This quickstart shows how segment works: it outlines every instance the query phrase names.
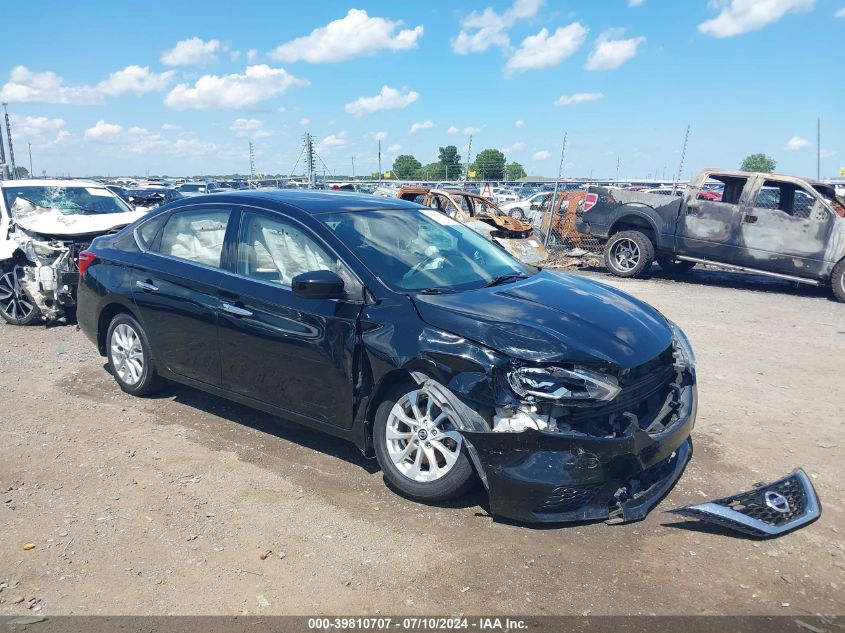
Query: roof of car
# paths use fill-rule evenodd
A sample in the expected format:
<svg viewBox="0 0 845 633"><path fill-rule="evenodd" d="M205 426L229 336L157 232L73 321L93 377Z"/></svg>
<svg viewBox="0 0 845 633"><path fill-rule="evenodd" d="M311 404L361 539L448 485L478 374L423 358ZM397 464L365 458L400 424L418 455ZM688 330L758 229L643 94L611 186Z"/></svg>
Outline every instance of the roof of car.
<svg viewBox="0 0 845 633"><path fill-rule="evenodd" d="M262 203L271 203L286 210L295 210L311 215L334 212L366 211L384 209L419 209L420 205L396 198L376 196L354 192L286 189L282 190L230 190L188 198L175 204L179 205L195 205L206 201L211 202L224 201L252 206L262 206Z"/></svg>

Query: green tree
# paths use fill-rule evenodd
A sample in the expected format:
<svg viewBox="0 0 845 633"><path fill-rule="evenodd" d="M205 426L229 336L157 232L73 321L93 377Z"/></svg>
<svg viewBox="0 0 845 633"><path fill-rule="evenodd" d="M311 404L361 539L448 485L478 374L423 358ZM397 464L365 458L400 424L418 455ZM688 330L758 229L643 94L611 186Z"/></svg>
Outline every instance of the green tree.
<svg viewBox="0 0 845 633"><path fill-rule="evenodd" d="M444 180L446 177L446 168L444 164L439 162L433 162L422 167L419 171L419 179L424 180ZM453 177L455 172L450 174Z"/></svg>
<svg viewBox="0 0 845 633"><path fill-rule="evenodd" d="M395 158L392 171L397 179L404 180L408 180L417 177L417 172L422 166L420 162L412 155L400 155Z"/></svg>
<svg viewBox="0 0 845 633"><path fill-rule="evenodd" d="M507 180L517 180L521 178L526 177L527 175L522 164L514 161L506 166L506 170Z"/></svg>
<svg viewBox="0 0 845 633"><path fill-rule="evenodd" d="M14 171L14 175L15 179L25 179L30 177L30 173L25 167L21 166L17 166Z"/></svg>
<svg viewBox="0 0 845 633"><path fill-rule="evenodd" d="M439 148L438 162L443 166L444 175L439 178L457 179L462 173L460 160L461 158L457 151L457 147L453 145L444 146Z"/></svg>
<svg viewBox="0 0 845 633"><path fill-rule="evenodd" d="M740 167L741 171L760 172L770 173L774 171L776 167L776 161L770 157L762 153L758 153L747 156L742 163Z"/></svg>
<svg viewBox="0 0 845 633"><path fill-rule="evenodd" d="M496 149L485 149L478 154L474 166L477 177L486 180L504 180L506 159L503 153Z"/></svg>

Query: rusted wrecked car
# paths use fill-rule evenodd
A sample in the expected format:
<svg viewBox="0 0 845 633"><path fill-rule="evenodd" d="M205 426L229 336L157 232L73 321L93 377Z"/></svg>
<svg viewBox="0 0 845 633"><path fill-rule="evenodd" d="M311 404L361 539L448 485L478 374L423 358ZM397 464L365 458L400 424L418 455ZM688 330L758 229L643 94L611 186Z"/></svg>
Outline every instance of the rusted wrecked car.
<svg viewBox="0 0 845 633"><path fill-rule="evenodd" d="M503 212L490 200L480 196L466 192L454 190L431 189L423 187L403 187L397 192L396 197L435 209L481 234L492 242L500 246L513 256L524 263L537 265L548 259L548 253L542 243L534 234L534 227L529 223L509 216Z"/></svg>
<svg viewBox="0 0 845 633"><path fill-rule="evenodd" d="M605 263L612 274L623 277L636 277L648 271L655 260L665 271L686 272L699 263L714 263L724 267L811 285L830 285L837 299L845 303L845 202L829 184L776 174L705 169L692 180L681 197L669 196L600 187L589 188L577 226L579 232L597 237L605 242ZM703 199L702 192L715 190L722 194L718 200Z"/></svg>

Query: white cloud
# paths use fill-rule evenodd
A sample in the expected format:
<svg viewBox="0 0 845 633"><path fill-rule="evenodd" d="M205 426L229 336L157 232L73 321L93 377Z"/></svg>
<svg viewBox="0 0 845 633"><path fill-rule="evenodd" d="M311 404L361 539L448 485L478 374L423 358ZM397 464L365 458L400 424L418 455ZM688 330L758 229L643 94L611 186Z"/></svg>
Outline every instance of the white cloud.
<svg viewBox="0 0 845 633"><path fill-rule="evenodd" d="M436 126L433 121L429 120L424 121L426 122L412 124L409 131L410 134L415 134L422 130L435 128Z"/></svg>
<svg viewBox="0 0 845 633"><path fill-rule="evenodd" d="M239 137L248 137L253 139L257 139L269 136L272 134L263 128L264 122L258 119L236 118L228 128L232 131Z"/></svg>
<svg viewBox="0 0 845 633"><path fill-rule="evenodd" d="M527 147L526 143L521 141L517 141L509 147L500 149L504 153L514 153L524 151Z"/></svg>
<svg viewBox="0 0 845 633"><path fill-rule="evenodd" d="M592 102L599 100L603 98L603 93L577 93L575 94L562 96L554 102L556 106L564 106Z"/></svg>
<svg viewBox="0 0 845 633"><path fill-rule="evenodd" d="M845 18L845 7L843 7L836 12L834 16L836 18Z"/></svg>
<svg viewBox="0 0 845 633"><path fill-rule="evenodd" d="M613 39L622 31L610 30L602 34L598 39L595 47L588 59L585 68L593 71L609 70L617 68L635 56L639 46L646 41L646 37L641 37L622 39Z"/></svg>
<svg viewBox="0 0 845 633"><path fill-rule="evenodd" d="M163 73L157 73L151 72L148 66L129 65L123 69L110 74L108 78L97 85L98 89L104 96L117 96L125 94L141 95L145 93L165 90L175 76L175 71L167 71Z"/></svg>
<svg viewBox="0 0 845 633"><path fill-rule="evenodd" d="M481 128L471 127L467 127L463 129L463 134L466 135L472 135L480 133L482 130Z"/></svg>
<svg viewBox="0 0 845 633"><path fill-rule="evenodd" d="M9 80L0 90L0 101L5 101L18 103L31 102L62 104L93 104L101 102L103 98L102 94L95 86L67 86L62 77L52 72L34 72L23 66L17 66L12 69Z"/></svg>
<svg viewBox="0 0 845 633"><path fill-rule="evenodd" d="M215 39L204 41L198 37L193 37L178 42L172 50L166 52L161 55L161 62L168 66L189 66L204 65L216 60L216 52L221 48L221 44L219 40Z"/></svg>
<svg viewBox="0 0 845 633"><path fill-rule="evenodd" d="M154 154L158 155L165 154L179 158L221 155L225 148L216 144L202 141L191 133L180 133L174 137L168 137L139 126L125 127L121 125L99 120L95 125L84 132L85 141L110 147L114 154L123 157L130 155Z"/></svg>
<svg viewBox="0 0 845 633"><path fill-rule="evenodd" d="M797 136L793 136L788 142L785 149L789 151L795 151L803 149L811 145L810 141L801 137Z"/></svg>
<svg viewBox="0 0 845 633"><path fill-rule="evenodd" d="M299 124L303 126L307 126L311 122L310 118L306 117L304 117L300 119Z"/></svg>
<svg viewBox="0 0 845 633"><path fill-rule="evenodd" d="M101 119L92 127L87 129L84 133L84 139L98 141L113 138L122 133L124 129L123 126L116 124L110 124Z"/></svg>
<svg viewBox="0 0 845 633"><path fill-rule="evenodd" d="M525 123L526 122L522 119L519 119L515 121L514 124L516 127L523 127Z"/></svg>
<svg viewBox="0 0 845 633"><path fill-rule="evenodd" d="M453 125L448 128L447 133L451 135L459 134L460 133L460 129Z"/></svg>
<svg viewBox="0 0 845 633"><path fill-rule="evenodd" d="M378 111L402 108L406 107L418 99L419 95L416 91L407 91L403 93L400 90L384 85L378 95L370 97L361 97L354 101L345 104L345 109L347 113L359 118Z"/></svg>
<svg viewBox="0 0 845 633"><path fill-rule="evenodd" d="M518 72L523 72L527 70L552 67L557 65L577 51L583 43L588 32L586 28L577 21L565 27L558 27L554 33L550 35L548 29L544 28L537 34L525 38L517 50L508 58L504 71L506 76Z"/></svg>
<svg viewBox="0 0 845 633"><path fill-rule="evenodd" d="M236 109L251 106L283 93L290 87L308 85L308 81L294 76L281 68L273 68L266 65L255 65L246 67L244 74L214 75L206 75L197 80L193 87L183 83L178 85L169 92L165 99L165 106L177 110L192 109L202 110L215 109Z"/></svg>
<svg viewBox="0 0 845 633"><path fill-rule="evenodd" d="M545 0L516 0L511 7L500 15L490 6L480 13L474 11L462 19L460 23L461 29L457 37L451 41L453 51L459 54L466 54L484 51L493 46L505 48L509 47L510 41L507 30L519 20L534 17Z"/></svg>
<svg viewBox="0 0 845 633"><path fill-rule="evenodd" d="M246 57L248 62L253 62L258 56L258 51L255 49L249 49L246 53Z"/></svg>
<svg viewBox="0 0 845 633"><path fill-rule="evenodd" d="M629 0L628 5L630 7L638 7L643 5L645 1L646 0Z"/></svg>
<svg viewBox="0 0 845 633"><path fill-rule="evenodd" d="M60 118L37 117L27 116L21 117L12 115L12 122L15 135L30 143L39 147L50 147L59 143L72 135L64 129L65 121Z"/></svg>
<svg viewBox="0 0 845 633"><path fill-rule="evenodd" d="M832 158L836 156L837 156L837 151L822 148L820 152L820 157L823 158Z"/></svg>
<svg viewBox="0 0 845 633"><path fill-rule="evenodd" d="M423 25L410 29L398 30L404 23L378 17L370 17L364 9L350 9L346 16L314 30L307 36L298 38L277 47L268 53L269 58L285 62L306 61L312 63L326 63L343 61L382 50L398 51L416 48L418 40L423 34Z"/></svg>
<svg viewBox="0 0 845 633"><path fill-rule="evenodd" d="M337 134L332 134L327 136L316 144L316 151L319 153L330 153L332 149L338 149L347 145L348 141L348 134L344 131Z"/></svg>
<svg viewBox="0 0 845 633"><path fill-rule="evenodd" d="M536 152L532 156L532 160L537 161L547 160L550 156L550 152L547 150L541 150Z"/></svg>
<svg viewBox="0 0 845 633"><path fill-rule="evenodd" d="M719 38L730 37L761 29L766 26L779 20L787 13L812 10L815 5L815 0L710 0L708 6L712 9L721 10L717 16L698 25L698 29L701 33Z"/></svg>
<svg viewBox="0 0 845 633"><path fill-rule="evenodd" d="M390 146L386 150L388 154L397 154L401 150L401 146L398 144L394 144Z"/></svg>
<svg viewBox="0 0 845 633"><path fill-rule="evenodd" d="M370 132L365 134L363 138L367 141L383 141L388 137L388 133L384 131L378 131L376 132Z"/></svg>
<svg viewBox="0 0 845 633"><path fill-rule="evenodd" d="M235 50L230 52L230 61L235 62L236 62L240 59L241 55L241 51L239 50Z"/></svg>
<svg viewBox="0 0 845 633"><path fill-rule="evenodd" d="M173 131L180 130L181 126L174 124L164 123L161 127L162 130L167 131Z"/></svg>

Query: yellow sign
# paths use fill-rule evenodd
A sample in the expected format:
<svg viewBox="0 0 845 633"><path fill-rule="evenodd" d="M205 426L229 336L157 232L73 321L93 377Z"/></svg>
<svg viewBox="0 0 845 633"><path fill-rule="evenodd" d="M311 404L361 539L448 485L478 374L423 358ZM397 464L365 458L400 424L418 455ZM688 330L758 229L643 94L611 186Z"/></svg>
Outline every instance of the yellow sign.
<svg viewBox="0 0 845 633"><path fill-rule="evenodd" d="M388 171L384 172L384 178L389 179L393 177L393 176L392 172Z"/></svg>
<svg viewBox="0 0 845 633"><path fill-rule="evenodd" d="M841 176L845 177L845 167L840 167L839 174Z"/></svg>
<svg viewBox="0 0 845 633"><path fill-rule="evenodd" d="M469 176L473 178L476 177L477 173L475 170L470 170L468 174Z"/></svg>
<svg viewBox="0 0 845 633"><path fill-rule="evenodd" d="M374 179L379 179L379 173L377 172L371 172L371 178Z"/></svg>

